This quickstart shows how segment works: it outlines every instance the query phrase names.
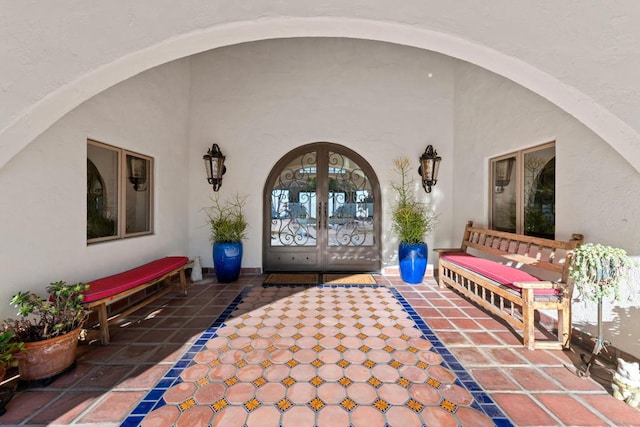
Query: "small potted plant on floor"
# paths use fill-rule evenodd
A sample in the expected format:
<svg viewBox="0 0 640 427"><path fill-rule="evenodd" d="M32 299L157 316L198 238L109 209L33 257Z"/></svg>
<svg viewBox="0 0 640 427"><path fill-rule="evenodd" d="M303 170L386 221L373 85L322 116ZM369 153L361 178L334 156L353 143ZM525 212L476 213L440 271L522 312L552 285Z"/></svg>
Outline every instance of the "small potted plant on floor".
<svg viewBox="0 0 640 427"><path fill-rule="evenodd" d="M246 232L248 225L244 213L246 198L236 195L234 200L222 203L217 195L213 200L213 205L206 209L210 227L214 267L216 276L220 283L229 283L237 280L240 275L243 250L242 241L246 236Z"/></svg>
<svg viewBox="0 0 640 427"><path fill-rule="evenodd" d="M428 257L427 251L428 247L424 240L427 235L433 230L436 220L436 216L430 206L417 200L414 191L414 180L408 177L410 169L408 157L394 158L394 170L400 175L400 182L391 184L396 193L396 201L392 208L392 231L398 236L399 242L398 254L400 273L403 281L412 284L421 283L426 270Z"/></svg>
<svg viewBox="0 0 640 427"><path fill-rule="evenodd" d="M11 319L5 320L2 325L2 331L13 333L16 340L24 343L25 353L17 356L18 360L18 370L21 380L29 381L46 380L55 376L71 367L75 361L75 354L82 327L88 316L89 312L83 308L84 292L88 289L88 285L83 283L69 284L59 281L51 284L47 287L48 297L42 297L32 292L20 292L12 297L11 305L18 308L18 314L22 318L17 320Z"/></svg>

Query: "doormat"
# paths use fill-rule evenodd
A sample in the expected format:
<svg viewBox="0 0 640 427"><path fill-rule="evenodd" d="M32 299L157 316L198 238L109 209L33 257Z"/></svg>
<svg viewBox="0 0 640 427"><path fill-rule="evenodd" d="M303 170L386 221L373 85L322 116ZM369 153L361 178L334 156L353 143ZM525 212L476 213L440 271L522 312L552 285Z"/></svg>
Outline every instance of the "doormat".
<svg viewBox="0 0 640 427"><path fill-rule="evenodd" d="M262 284L319 284L319 275L315 273L270 273L266 278Z"/></svg>
<svg viewBox="0 0 640 427"><path fill-rule="evenodd" d="M374 277L370 274L359 274L339 273L337 274L323 274L323 283L326 284L375 284L377 283Z"/></svg>

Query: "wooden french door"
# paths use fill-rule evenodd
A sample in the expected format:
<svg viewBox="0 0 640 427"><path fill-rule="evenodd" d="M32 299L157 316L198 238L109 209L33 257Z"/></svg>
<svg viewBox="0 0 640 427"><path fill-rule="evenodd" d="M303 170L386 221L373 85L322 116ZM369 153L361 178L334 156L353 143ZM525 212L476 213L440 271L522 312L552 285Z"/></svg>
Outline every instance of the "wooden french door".
<svg viewBox="0 0 640 427"><path fill-rule="evenodd" d="M332 143L320 142L299 147L286 155L275 165L265 185L264 198L264 220L263 271L379 271L381 263L380 226L380 187L374 172L366 160L348 148Z"/></svg>

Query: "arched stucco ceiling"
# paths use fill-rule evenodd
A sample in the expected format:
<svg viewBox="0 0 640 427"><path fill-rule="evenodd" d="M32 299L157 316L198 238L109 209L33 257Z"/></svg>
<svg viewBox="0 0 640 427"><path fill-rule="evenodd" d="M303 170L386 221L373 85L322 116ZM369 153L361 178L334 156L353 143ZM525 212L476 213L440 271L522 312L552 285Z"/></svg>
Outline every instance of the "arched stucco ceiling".
<svg viewBox="0 0 640 427"><path fill-rule="evenodd" d="M0 168L7 164L16 154L54 123L74 108L104 90L139 73L167 62L216 48L241 43L268 39L302 37L341 37L363 39L393 43L434 51L477 65L513 81L547 99L573 116L596 133L622 155L640 173L640 135L626 123L588 96L524 61L491 48L457 36L404 24L349 18L312 18L280 17L266 19L234 22L212 26L202 30L187 32L118 58L101 66L88 70L80 77L54 89L27 109L17 114L17 118L0 131Z"/></svg>

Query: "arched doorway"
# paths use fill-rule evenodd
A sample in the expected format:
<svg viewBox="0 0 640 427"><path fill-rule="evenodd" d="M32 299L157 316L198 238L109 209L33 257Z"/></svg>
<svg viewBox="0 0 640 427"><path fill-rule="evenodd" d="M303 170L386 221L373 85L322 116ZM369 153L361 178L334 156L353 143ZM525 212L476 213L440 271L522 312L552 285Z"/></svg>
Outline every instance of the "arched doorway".
<svg viewBox="0 0 640 427"><path fill-rule="evenodd" d="M273 168L266 182L264 192L263 231L263 271L379 271L381 264L380 214L381 210L379 183L373 170L365 159L353 151L341 145L325 142L320 142L298 147L281 158Z"/></svg>

